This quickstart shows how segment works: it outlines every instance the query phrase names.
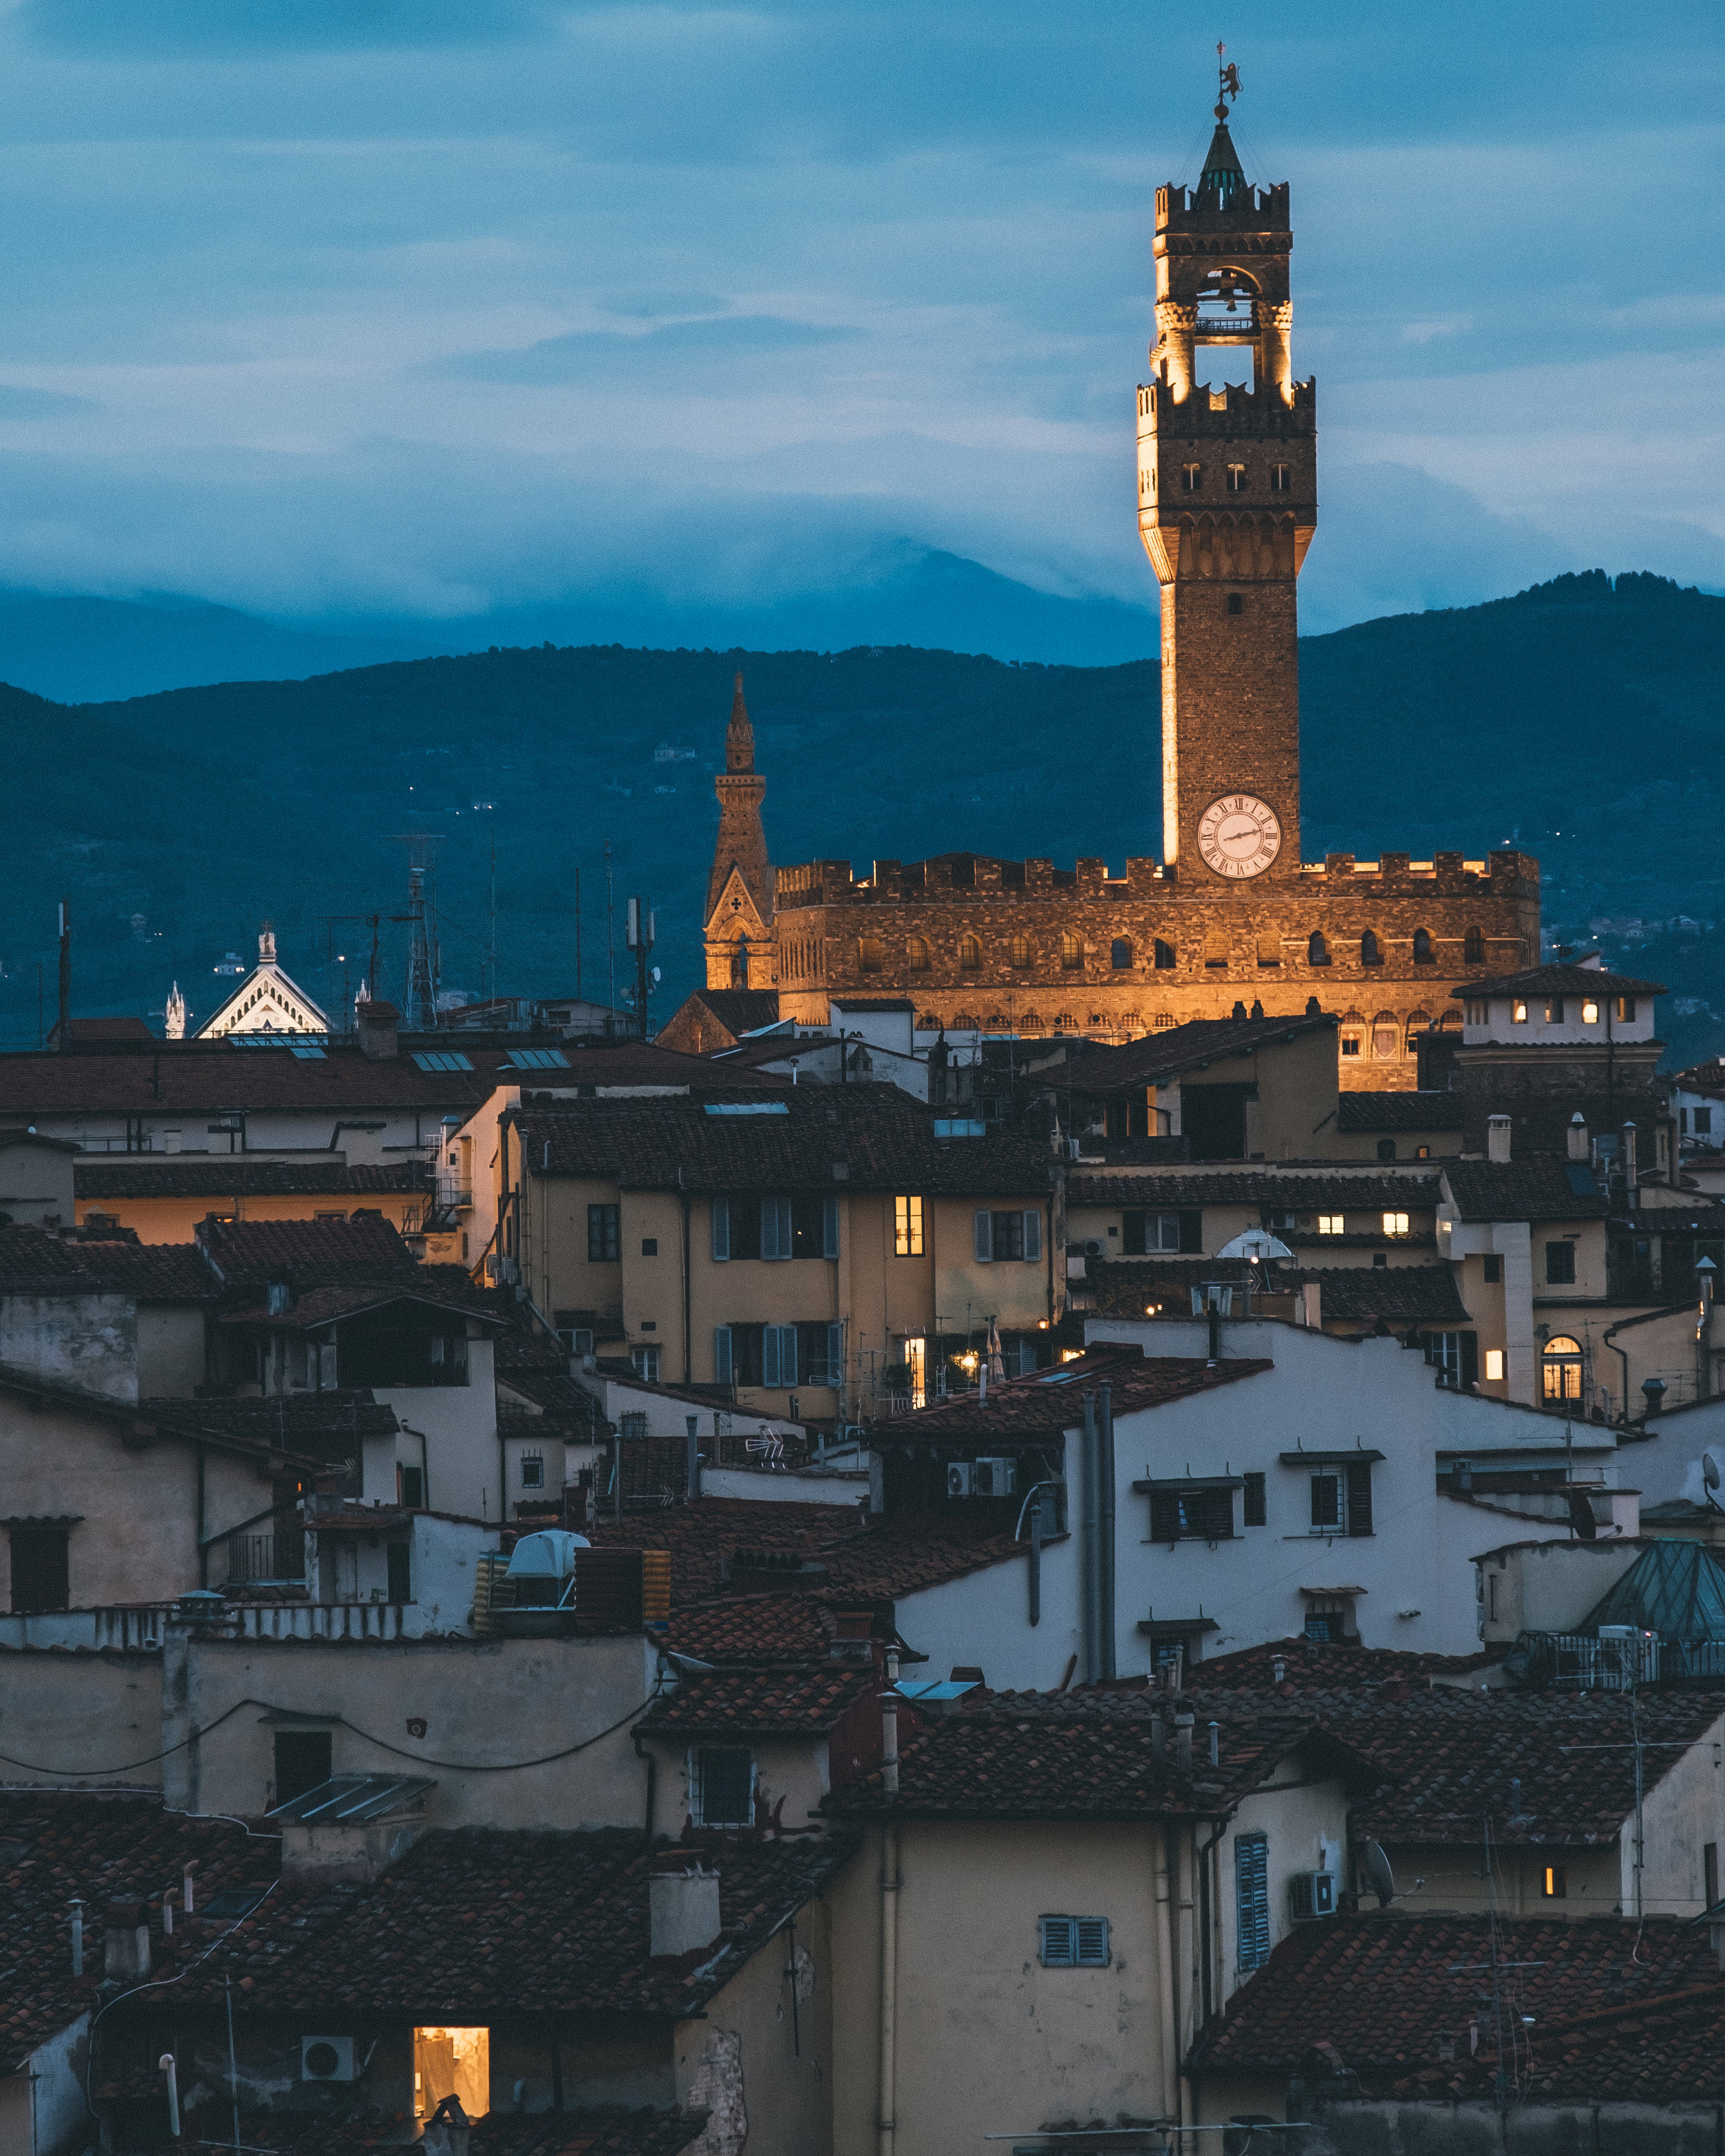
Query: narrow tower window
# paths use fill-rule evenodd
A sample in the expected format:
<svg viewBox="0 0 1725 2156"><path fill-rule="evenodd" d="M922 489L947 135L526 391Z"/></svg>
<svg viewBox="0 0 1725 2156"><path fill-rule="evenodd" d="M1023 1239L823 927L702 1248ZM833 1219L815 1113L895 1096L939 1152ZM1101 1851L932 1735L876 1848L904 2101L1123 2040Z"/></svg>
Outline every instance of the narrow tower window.
<svg viewBox="0 0 1725 2156"><path fill-rule="evenodd" d="M1322 932L1313 932L1309 938L1308 947L1308 964L1317 967L1328 966L1332 961Z"/></svg>
<svg viewBox="0 0 1725 2156"><path fill-rule="evenodd" d="M1246 466L1243 464L1229 464L1226 468L1227 478L1227 490L1231 493L1241 493L1246 490Z"/></svg>
<svg viewBox="0 0 1725 2156"><path fill-rule="evenodd" d="M1156 939L1154 942L1154 968L1159 970L1173 969L1176 965L1176 955L1173 947L1163 940Z"/></svg>
<svg viewBox="0 0 1725 2156"><path fill-rule="evenodd" d="M1290 491L1290 466L1283 462L1271 465L1270 485L1271 492L1284 493Z"/></svg>
<svg viewBox="0 0 1725 2156"><path fill-rule="evenodd" d="M907 940L906 951L907 965L910 971L919 972L928 970L929 955L928 946L925 939L913 936Z"/></svg>
<svg viewBox="0 0 1725 2156"><path fill-rule="evenodd" d="M1064 933L1061 941L1061 965L1064 969L1075 970L1081 968L1083 959L1083 949L1081 939L1073 932Z"/></svg>
<svg viewBox="0 0 1725 2156"><path fill-rule="evenodd" d="M1182 490L1193 494L1202 490L1202 465L1194 463L1184 465L1181 467Z"/></svg>
<svg viewBox="0 0 1725 2156"><path fill-rule="evenodd" d="M1132 947L1129 938L1114 938L1111 945L1111 965L1113 970L1128 970L1132 967L1133 957Z"/></svg>
<svg viewBox="0 0 1725 2156"><path fill-rule="evenodd" d="M865 973L879 973L881 970L883 957L882 944L878 937L865 937L859 940L859 969Z"/></svg>
<svg viewBox="0 0 1725 2156"><path fill-rule="evenodd" d="M1486 958L1485 940L1482 930L1476 926L1466 930L1464 941L1464 963L1470 965L1482 964Z"/></svg>
<svg viewBox="0 0 1725 2156"><path fill-rule="evenodd" d="M1232 592L1227 594L1226 611L1230 615L1239 615L1244 612L1244 595L1236 592Z"/></svg>
<svg viewBox="0 0 1725 2156"><path fill-rule="evenodd" d="M1011 963L1015 968L1024 969L1030 967L1033 961L1032 947L1029 937L1022 933L1013 937L1011 947Z"/></svg>
<svg viewBox="0 0 1725 2156"><path fill-rule="evenodd" d="M1362 965L1370 967L1378 966L1384 963L1384 951L1381 942L1373 932L1368 930L1363 933L1361 940L1360 959Z"/></svg>
<svg viewBox="0 0 1725 2156"><path fill-rule="evenodd" d="M1430 932L1422 927L1414 932L1413 941L1413 963L1417 965L1432 965L1435 962L1435 953Z"/></svg>
<svg viewBox="0 0 1725 2156"><path fill-rule="evenodd" d="M974 936L966 935L959 940L958 961L961 970L978 970L981 964L981 954L979 943Z"/></svg>

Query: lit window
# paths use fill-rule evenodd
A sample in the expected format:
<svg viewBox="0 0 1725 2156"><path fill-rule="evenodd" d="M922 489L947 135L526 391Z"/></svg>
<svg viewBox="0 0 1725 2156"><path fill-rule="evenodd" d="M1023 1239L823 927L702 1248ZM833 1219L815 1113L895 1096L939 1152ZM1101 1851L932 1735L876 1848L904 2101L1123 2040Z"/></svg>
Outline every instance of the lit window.
<svg viewBox="0 0 1725 2156"><path fill-rule="evenodd" d="M878 973L881 971L883 960L883 947L879 937L865 937L859 940L859 969L865 973Z"/></svg>
<svg viewBox="0 0 1725 2156"><path fill-rule="evenodd" d="M1202 467L1199 463L1183 465L1181 468L1181 480L1182 490L1190 492L1201 490Z"/></svg>
<svg viewBox="0 0 1725 2156"><path fill-rule="evenodd" d="M906 949L907 963L909 970L916 972L927 971L929 966L928 946L925 939L919 937L911 937L907 940Z"/></svg>
<svg viewBox="0 0 1725 2156"><path fill-rule="evenodd" d="M1409 1214L1405 1212L1386 1210L1382 1215L1383 1232L1386 1236L1405 1236L1409 1232Z"/></svg>
<svg viewBox="0 0 1725 2156"><path fill-rule="evenodd" d="M901 1255L920 1255L923 1254L923 1200L920 1195L901 1195L895 1199L896 1227L896 1254Z"/></svg>
<svg viewBox="0 0 1725 2156"><path fill-rule="evenodd" d="M1063 935L1061 941L1061 963L1064 969L1070 970L1081 968L1083 962L1083 949L1081 939L1075 934L1069 932Z"/></svg>
<svg viewBox="0 0 1725 2156"><path fill-rule="evenodd" d="M1485 1353L1485 1373L1487 1382L1501 1382L1504 1376L1504 1351L1500 1348L1487 1348Z"/></svg>
<svg viewBox="0 0 1725 2156"><path fill-rule="evenodd" d="M1558 1865L1548 1865L1543 1868L1543 1895L1546 1898L1566 1898L1566 1881L1564 1866Z"/></svg>
<svg viewBox="0 0 1725 2156"><path fill-rule="evenodd" d="M1342 1235L1345 1231L1344 1214L1320 1214L1317 1217L1317 1232L1322 1235Z"/></svg>
<svg viewBox="0 0 1725 2156"><path fill-rule="evenodd" d="M1581 1022L1584 1024L1596 1024L1599 1021L1599 1005L1595 999L1587 998L1583 1001L1581 1007Z"/></svg>
<svg viewBox="0 0 1725 2156"><path fill-rule="evenodd" d="M1541 1358L1542 1398L1546 1403L1560 1404L1579 1401L1582 1396L1583 1360L1579 1342L1571 1337L1557 1335L1547 1343Z"/></svg>
<svg viewBox="0 0 1725 2156"><path fill-rule="evenodd" d="M1244 492L1246 489L1246 466L1243 464L1230 464L1226 466L1227 478L1227 490L1233 493Z"/></svg>
<svg viewBox="0 0 1725 2156"><path fill-rule="evenodd" d="M1286 464L1273 464L1271 468L1271 490L1274 492L1285 493L1291 490L1291 467Z"/></svg>
<svg viewBox="0 0 1725 2156"><path fill-rule="evenodd" d="M978 970L981 964L980 944L973 936L967 935L960 940L958 956L959 967L963 970Z"/></svg>
<svg viewBox="0 0 1725 2156"><path fill-rule="evenodd" d="M1512 1022L1517 1024L1527 1024L1528 1017L1528 1004L1524 999L1512 1000L1511 1012Z"/></svg>
<svg viewBox="0 0 1725 2156"><path fill-rule="evenodd" d="M1011 963L1016 968L1022 969L1029 968L1033 961L1032 946L1027 935L1019 934L1014 937L1011 946Z"/></svg>

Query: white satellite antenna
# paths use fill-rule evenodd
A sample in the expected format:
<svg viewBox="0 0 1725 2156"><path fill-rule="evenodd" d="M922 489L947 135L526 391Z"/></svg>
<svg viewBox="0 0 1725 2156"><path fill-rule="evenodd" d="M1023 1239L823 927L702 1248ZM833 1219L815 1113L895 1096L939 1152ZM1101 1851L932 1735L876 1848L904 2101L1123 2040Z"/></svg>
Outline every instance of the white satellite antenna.
<svg viewBox="0 0 1725 2156"><path fill-rule="evenodd" d="M1258 1262L1291 1259L1294 1254L1290 1248L1266 1229L1247 1229L1230 1240L1215 1254L1222 1259L1247 1259Z"/></svg>
<svg viewBox="0 0 1725 2156"><path fill-rule="evenodd" d="M1397 1892L1391 1866L1384 1851L1378 1841L1368 1839L1365 1850L1368 1884L1378 1897L1380 1907L1386 1907L1395 1899Z"/></svg>
<svg viewBox="0 0 1725 2156"><path fill-rule="evenodd" d="M1713 1510L1725 1510L1725 1506L1721 1505L1717 1494L1725 1478L1725 1465L1718 1448L1707 1445L1703 1451L1701 1462L1705 1494L1705 1502Z"/></svg>

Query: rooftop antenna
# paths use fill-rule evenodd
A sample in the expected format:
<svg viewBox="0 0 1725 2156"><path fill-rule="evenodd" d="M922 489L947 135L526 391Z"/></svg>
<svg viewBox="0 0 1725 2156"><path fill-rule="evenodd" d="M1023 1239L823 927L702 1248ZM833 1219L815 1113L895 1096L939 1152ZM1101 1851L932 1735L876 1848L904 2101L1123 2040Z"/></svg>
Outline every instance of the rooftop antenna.
<svg viewBox="0 0 1725 2156"><path fill-rule="evenodd" d="M416 832L392 835L410 848L408 911L406 917L410 929L409 952L403 1024L410 1029L430 1029L436 1026L436 968L434 938L429 931L425 885L431 857L430 850L442 841L443 834Z"/></svg>

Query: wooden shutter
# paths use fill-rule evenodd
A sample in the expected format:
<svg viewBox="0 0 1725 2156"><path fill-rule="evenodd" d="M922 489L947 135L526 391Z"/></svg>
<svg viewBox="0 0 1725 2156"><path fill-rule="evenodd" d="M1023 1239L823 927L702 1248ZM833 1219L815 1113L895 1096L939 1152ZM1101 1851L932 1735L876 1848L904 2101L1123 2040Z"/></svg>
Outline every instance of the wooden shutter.
<svg viewBox="0 0 1725 2156"><path fill-rule="evenodd" d="M1178 1216L1178 1248L1181 1254L1204 1255L1203 1225L1203 1214L1201 1210L1181 1211Z"/></svg>
<svg viewBox="0 0 1725 2156"><path fill-rule="evenodd" d="M1243 1509L1243 1524L1246 1526L1263 1526L1267 1522L1266 1478L1265 1473L1248 1471L1244 1475Z"/></svg>
<svg viewBox="0 0 1725 2156"><path fill-rule="evenodd" d="M1074 1920L1078 1966L1106 1967L1110 1960L1108 1919L1100 1917L1080 1917Z"/></svg>
<svg viewBox="0 0 1725 2156"><path fill-rule="evenodd" d="M715 1383L728 1387L733 1381L733 1364L732 1329L728 1325L716 1327L714 1332L714 1364Z"/></svg>
<svg viewBox="0 0 1725 2156"><path fill-rule="evenodd" d="M1242 1972L1263 1968L1269 1959L1271 1947L1267 1881L1267 1836L1260 1833L1235 1836L1238 1966Z"/></svg>
<svg viewBox="0 0 1725 2156"><path fill-rule="evenodd" d="M974 1215L974 1250L976 1260L980 1263L993 1261L992 1214L985 1210L977 1210Z"/></svg>
<svg viewBox="0 0 1725 2156"><path fill-rule="evenodd" d="M839 1199L835 1196L829 1196L823 1200L823 1255L829 1260L836 1260L839 1255Z"/></svg>
<svg viewBox="0 0 1725 2156"><path fill-rule="evenodd" d="M1461 1353L1460 1384L1465 1391L1477 1380L1479 1373L1476 1333L1465 1331L1458 1335Z"/></svg>
<svg viewBox="0 0 1725 2156"><path fill-rule="evenodd" d="M1023 1254L1025 1262L1040 1260L1041 1255L1041 1215L1037 1209L1026 1209L1024 1214Z"/></svg>
<svg viewBox="0 0 1725 2156"><path fill-rule="evenodd" d="M763 1328L762 1383L768 1387L776 1389L781 1383L779 1373L780 1360L779 1351L780 1327L769 1324Z"/></svg>
<svg viewBox="0 0 1725 2156"><path fill-rule="evenodd" d="M728 1261L731 1253L730 1222L730 1202L723 1197L714 1199L711 1203L711 1254L715 1261Z"/></svg>
<svg viewBox="0 0 1725 2156"><path fill-rule="evenodd" d="M1371 1462L1348 1463L1347 1470L1348 1495L1347 1530L1349 1536L1368 1536L1373 1533Z"/></svg>
<svg viewBox="0 0 1725 2156"><path fill-rule="evenodd" d="M1045 1967L1062 1968L1075 1966L1076 1953L1076 1923L1073 1918L1065 1916L1044 1916L1040 1920L1041 1936L1041 1962Z"/></svg>
<svg viewBox="0 0 1725 2156"><path fill-rule="evenodd" d="M786 1260L793 1255L792 1203L788 1198L769 1198L761 1199L761 1255L763 1260Z"/></svg>

